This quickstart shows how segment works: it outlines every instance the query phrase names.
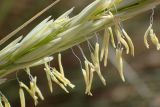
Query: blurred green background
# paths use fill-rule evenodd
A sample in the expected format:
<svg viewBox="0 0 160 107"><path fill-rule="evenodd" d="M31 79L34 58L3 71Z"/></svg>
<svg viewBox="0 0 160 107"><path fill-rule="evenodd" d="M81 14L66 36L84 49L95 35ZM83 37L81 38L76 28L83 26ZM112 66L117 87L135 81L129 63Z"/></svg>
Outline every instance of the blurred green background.
<svg viewBox="0 0 160 107"><path fill-rule="evenodd" d="M147 50L144 45L143 40L143 36L145 31L149 25L150 16L152 11L151 11L146 12L124 22L123 21L123 25L126 30L131 37L135 45L135 57L128 56L124 56L125 64L125 70L126 82L124 83L122 82L116 69L114 65L114 51L110 49L109 62L107 68L102 68L102 72L107 81L107 86L103 86L99 79L95 76L92 90L93 96L91 97L84 94L85 86L82 74L80 70L80 66L78 61L71 51L70 49L66 51L62 54L63 65L65 70L66 77L72 81L76 86L75 90L70 90L70 94L67 94L59 87L55 84L52 85L54 90L52 94L49 91L45 74L43 70L43 66L36 67L32 69L32 74L38 76L38 85L42 91L45 98L45 101L40 101L37 107L101 107L160 107L160 59L160 55L159 51L156 51L155 47L151 45L151 49ZM53 2L52 0L0 0L0 38L2 38L9 33L21 25L28 20L37 13ZM22 30L11 39L10 39L8 43L21 35L25 35L37 24L42 20L51 14L55 19L56 18L72 7L76 7L74 11L71 15L72 16L81 11L85 6L94 0L61 0L57 5L52 8ZM15 78L15 73L7 76L7 80L4 84L0 85L0 90L6 95L10 102L13 107L20 107L20 103L18 93L19 86ZM159 38L160 32L160 15L159 13L160 9L158 6L155 10L154 21L154 29L156 33ZM27 83L28 81L28 76L21 69L21 72L18 72L18 77L23 81ZM27 107L35 107L32 98L27 94L25 95L27 96L26 101ZM52 61L51 65L57 67L57 55L54 55L55 59ZM86 54L89 55L87 44L83 43L83 48ZM74 47L74 50L81 59L83 58L76 47ZM95 42L95 38L93 38L91 42ZM0 47L3 48L7 43ZM102 38L99 36L99 40Z"/></svg>

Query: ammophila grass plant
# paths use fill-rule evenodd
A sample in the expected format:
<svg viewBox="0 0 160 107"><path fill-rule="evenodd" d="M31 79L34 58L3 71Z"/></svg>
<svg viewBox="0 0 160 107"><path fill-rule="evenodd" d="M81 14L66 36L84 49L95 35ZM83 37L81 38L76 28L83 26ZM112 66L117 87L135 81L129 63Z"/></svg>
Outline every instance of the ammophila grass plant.
<svg viewBox="0 0 160 107"><path fill-rule="evenodd" d="M123 53L130 54L134 57L134 44L132 40L123 27L121 23L126 20L148 10L152 10L154 14L154 7L160 4L160 0L133 0L129 1L125 0L96 0L90 4L86 7L78 14L72 17L69 16L75 8L72 8L63 14L55 20L51 19L51 15L38 24L33 30L28 33L25 37L21 36L2 49L0 52L0 77L2 78L11 73L15 72L20 69L24 69L24 71L28 74L30 81L30 86L25 85L22 81L17 78L20 87L19 91L21 104L21 107L25 107L25 100L24 89L33 99L36 106L39 99L44 100L44 98L40 90L37 85L37 76L33 77L31 73L30 68L36 66L44 64L45 67L44 70L46 74L50 91L53 92L52 84L55 83L61 87L65 92L69 93L67 86L71 88L76 87L65 76L65 74L61 60L61 53L67 49L71 49L74 54L79 60L81 65L81 69L84 79L86 87L85 94L93 96L91 91L93 78L97 74L104 85L106 85L105 79L101 73L100 63L102 62L104 66L107 66L108 52L109 51L108 47L110 42L116 52L115 56L117 61L118 70L122 81L125 81L125 78L123 74ZM146 47L149 48L148 39L149 37L151 41L156 47L158 51L160 49L160 45L157 37L152 27L153 23L153 13L151 16L150 25L146 31L144 35L144 42ZM59 1L58 0L48 7L10 34L0 41L1 45L14 35L20 30L40 15ZM103 42L99 45L98 40L93 47L88 40L96 35L94 34L102 30L104 30ZM90 49L90 58L87 58L79 44L85 41L88 41L88 46ZM58 52L58 62L59 68L51 67L48 63L53 60L53 56ZM1 92L0 97L0 106L10 107L9 103L5 96ZM73 46L77 46L81 52L83 56L84 60L83 61L74 53Z"/></svg>

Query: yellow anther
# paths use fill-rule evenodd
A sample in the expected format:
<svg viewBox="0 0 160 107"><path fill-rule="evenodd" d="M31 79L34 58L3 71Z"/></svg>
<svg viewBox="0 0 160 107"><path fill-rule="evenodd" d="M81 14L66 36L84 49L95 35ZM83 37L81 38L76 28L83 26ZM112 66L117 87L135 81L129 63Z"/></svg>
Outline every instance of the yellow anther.
<svg viewBox="0 0 160 107"><path fill-rule="evenodd" d="M21 107L25 107L25 97L24 92L22 88L20 88L19 91L20 99Z"/></svg>
<svg viewBox="0 0 160 107"><path fill-rule="evenodd" d="M153 31L153 29L150 30L150 35L152 43L156 46L157 50L160 50L160 45L159 41L157 37Z"/></svg>
<svg viewBox="0 0 160 107"><path fill-rule="evenodd" d="M38 103L38 97L36 95L37 93L39 97L43 100L44 99L41 92L38 87L36 83L37 81L37 77L35 77L31 79L33 80L30 81L30 90L24 83L20 82L19 83L20 87L25 89L30 95L33 99L36 106Z"/></svg>
<svg viewBox="0 0 160 107"><path fill-rule="evenodd" d="M149 48L148 39L149 34L151 29L152 29L152 24L150 24L146 31L144 35L144 43L147 48Z"/></svg>
<svg viewBox="0 0 160 107"><path fill-rule="evenodd" d="M95 69L94 69L97 73L103 84L106 85L106 82L104 78L101 73L99 59L99 44L97 43L96 42L95 47L94 58L92 54L92 57L91 57L95 67Z"/></svg>
<svg viewBox="0 0 160 107"><path fill-rule="evenodd" d="M51 94L53 92L52 83L50 74L51 72L49 65L46 63L45 64L45 68L44 69L46 73L48 83L50 91L51 91Z"/></svg>
<svg viewBox="0 0 160 107"><path fill-rule="evenodd" d="M61 54L59 52L58 57L58 62L60 71L63 76L64 76L64 72L61 60Z"/></svg>
<svg viewBox="0 0 160 107"><path fill-rule="evenodd" d="M125 80L123 72L123 64L122 53L123 49L122 48L120 49L116 49L116 53L117 65L120 76L122 80L122 81L126 81Z"/></svg>
<svg viewBox="0 0 160 107"><path fill-rule="evenodd" d="M124 41L126 40L121 37L120 40L123 45L124 46L126 50L126 54L129 54L129 47L126 41Z"/></svg>
<svg viewBox="0 0 160 107"><path fill-rule="evenodd" d="M100 56L100 60L101 62L104 56L104 66L107 66L108 52L109 41L110 35L108 31L108 30L109 29L105 30L105 34L104 35L102 47Z"/></svg>
<svg viewBox="0 0 160 107"><path fill-rule="evenodd" d="M3 94L2 96L2 100L4 103L4 107L11 107L10 103L9 102L5 96Z"/></svg>
<svg viewBox="0 0 160 107"><path fill-rule="evenodd" d="M133 43L131 39L124 29L122 29L122 31L127 40L129 46L131 51L131 53L134 57L134 47Z"/></svg>
<svg viewBox="0 0 160 107"><path fill-rule="evenodd" d="M111 27L108 27L108 30L111 37L111 42L113 47L116 48L114 37L113 32Z"/></svg>
<svg viewBox="0 0 160 107"><path fill-rule="evenodd" d="M69 93L69 92L62 83L59 82L54 75L53 73L51 76L52 81L53 81L57 84L67 93Z"/></svg>

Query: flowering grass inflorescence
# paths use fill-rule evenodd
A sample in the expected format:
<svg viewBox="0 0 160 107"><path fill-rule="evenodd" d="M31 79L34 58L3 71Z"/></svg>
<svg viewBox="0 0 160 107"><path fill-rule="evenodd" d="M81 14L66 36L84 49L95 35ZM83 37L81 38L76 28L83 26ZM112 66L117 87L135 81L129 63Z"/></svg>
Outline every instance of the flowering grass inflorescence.
<svg viewBox="0 0 160 107"><path fill-rule="evenodd" d="M137 0L128 4L125 4L125 0L96 0L89 5L77 15L69 18L69 14L73 11L74 8L72 8L55 20L51 19L51 16L47 17L30 32L24 38L21 36L12 42L10 44L0 51L0 77L4 77L4 76L13 72L20 69L24 69L28 75L30 80L30 88L18 79L20 87L19 91L21 104L21 107L25 107L25 99L24 90L28 92L34 101L35 105L37 105L38 99L45 100L41 92L36 83L37 81L37 76L33 77L30 72L31 67L39 65L44 64L45 68L44 69L48 81L48 85L52 94L53 91L52 84L55 83L61 87L65 92L69 93L66 87L67 86L72 88L76 87L65 77L65 75L61 60L61 52L74 46L93 37L94 36L89 34L97 32L100 30L104 30L104 34L102 46L96 41L95 46L91 52L90 58L87 58L84 54L82 48L78 46L84 58L84 60L81 66L81 71L82 71L86 87L85 94L92 95L91 89L92 85L93 78L95 73L98 75L102 83L106 86L106 82L101 72L100 64L103 60L104 67L108 66L107 65L109 41L111 43L116 52L115 56L117 61L118 69L121 79L125 81L123 70L123 60L122 56L124 50L128 54L134 55L134 46L130 37L122 26L121 21L125 20L137 14L147 10L153 8L157 5L160 4L160 0ZM149 35L152 43L156 46L158 51L160 49L160 45L158 39L153 31L152 24L154 23L151 23L145 34L144 39L145 44L148 49L149 47L147 39ZM59 69L50 66L49 62L53 60L52 55L56 53L60 53L58 55L58 61ZM10 107L8 100L7 101L3 94L1 94L1 102L4 102L5 107Z"/></svg>

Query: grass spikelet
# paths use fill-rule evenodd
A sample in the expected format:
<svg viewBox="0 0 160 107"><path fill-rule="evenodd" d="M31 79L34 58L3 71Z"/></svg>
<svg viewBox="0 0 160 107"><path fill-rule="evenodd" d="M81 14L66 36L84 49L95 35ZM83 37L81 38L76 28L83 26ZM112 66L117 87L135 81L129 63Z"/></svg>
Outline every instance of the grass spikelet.
<svg viewBox="0 0 160 107"><path fill-rule="evenodd" d="M21 47L16 50L13 54L11 58L13 60L22 55L27 51L37 44L40 42L38 41L41 41L44 37L45 39L45 36L49 36L45 34L45 35L42 34L44 34L46 31L50 24L51 25L53 21L54 20L47 21L51 18L49 17L44 20L38 25L24 38L21 43ZM42 39L42 35L44 36L43 37Z"/></svg>
<svg viewBox="0 0 160 107"><path fill-rule="evenodd" d="M18 42L22 39L22 36L19 37L13 41L3 49L0 51L0 61L1 59L0 65L2 65L8 62L9 61L9 57L11 53L12 53L21 46L20 45Z"/></svg>
<svg viewBox="0 0 160 107"><path fill-rule="evenodd" d="M42 65L49 62L53 60L53 57L46 57L28 66L30 67L39 66L37 65Z"/></svg>

